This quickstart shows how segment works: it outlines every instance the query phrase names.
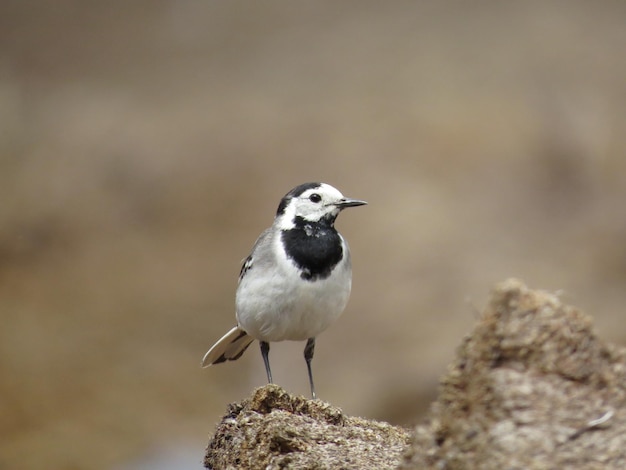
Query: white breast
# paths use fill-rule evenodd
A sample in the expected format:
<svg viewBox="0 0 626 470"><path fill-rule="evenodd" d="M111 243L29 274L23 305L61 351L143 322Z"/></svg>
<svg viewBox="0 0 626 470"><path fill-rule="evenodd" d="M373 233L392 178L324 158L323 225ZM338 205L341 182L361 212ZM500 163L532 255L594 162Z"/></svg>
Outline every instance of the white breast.
<svg viewBox="0 0 626 470"><path fill-rule="evenodd" d="M236 297L237 318L240 325L248 334L256 339L269 342L288 340L299 341L314 337L330 326L342 313L347 303L351 288L351 268L348 245L343 241L344 259L334 268L330 276L324 279L309 281L302 279L299 271L291 260L287 258L280 245L280 240L277 236L272 242L276 250L271 250L278 254L271 262L255 264L246 274L239 284Z"/></svg>

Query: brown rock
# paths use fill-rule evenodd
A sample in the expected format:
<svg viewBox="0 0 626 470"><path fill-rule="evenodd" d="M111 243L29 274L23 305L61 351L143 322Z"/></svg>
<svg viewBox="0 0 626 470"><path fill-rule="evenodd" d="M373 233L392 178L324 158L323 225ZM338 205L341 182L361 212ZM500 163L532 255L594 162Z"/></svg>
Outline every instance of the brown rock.
<svg viewBox="0 0 626 470"><path fill-rule="evenodd" d="M242 402L230 405L228 414L224 416L207 448L204 464L208 468L217 470L228 469L280 469L284 468L313 469L391 469L397 467L410 437L409 431L383 423L345 416L340 409L319 400L310 400L303 397L292 396L276 385L268 385L254 391L251 397Z"/></svg>
<svg viewBox="0 0 626 470"><path fill-rule="evenodd" d="M541 291L531 291L518 280L507 280L495 289L490 303L472 334L465 339L442 382L439 397L432 407L428 423L417 428L413 443L401 469L445 469L622 469L626 468L626 410L623 405L626 394L626 352L599 340L591 329L591 318L574 308L563 304L556 295Z"/></svg>

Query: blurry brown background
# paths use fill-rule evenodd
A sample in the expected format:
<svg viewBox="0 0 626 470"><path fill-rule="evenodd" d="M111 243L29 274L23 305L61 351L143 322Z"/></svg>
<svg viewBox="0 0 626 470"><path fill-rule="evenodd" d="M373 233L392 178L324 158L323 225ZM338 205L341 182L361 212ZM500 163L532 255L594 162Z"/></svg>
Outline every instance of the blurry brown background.
<svg viewBox="0 0 626 470"><path fill-rule="evenodd" d="M149 1L124 2L8 0L0 8L0 469L164 468L170 455L183 456L168 468L199 468L208 435L229 402L241 399L266 379L256 346L239 361L204 371L198 365L203 354L234 322L233 300L239 266L260 231L269 225L280 197L298 183L319 179L371 204L342 214L337 225L352 245L354 267L353 297L342 319L319 339L314 365L319 396L350 413L408 425L419 420L460 340L470 328L493 283L514 275L531 286L562 291L563 298L594 315L598 332L611 341L626 342L623 306L626 301L626 3L622 1L437 2ZM276 344L271 356L276 381L295 393L309 394L301 344Z"/></svg>

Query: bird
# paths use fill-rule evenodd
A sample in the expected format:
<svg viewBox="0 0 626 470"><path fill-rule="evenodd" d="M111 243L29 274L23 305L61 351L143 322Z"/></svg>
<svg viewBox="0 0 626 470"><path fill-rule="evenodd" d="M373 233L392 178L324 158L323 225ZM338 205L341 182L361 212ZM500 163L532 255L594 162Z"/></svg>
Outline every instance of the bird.
<svg viewBox="0 0 626 470"><path fill-rule="evenodd" d="M296 186L281 199L272 225L258 237L249 256L243 262L239 276L235 299L237 324L214 344L202 358L202 367L239 359L253 341L258 340L269 384L273 383L269 359L270 343L284 341L306 341L304 353L312 399L316 399L316 395L311 364L314 354L316 337L330 326L344 311L350 295L352 280L351 258L348 243L334 227L336 218L343 209L365 205L365 201L346 197L337 189L327 183L311 182Z"/></svg>

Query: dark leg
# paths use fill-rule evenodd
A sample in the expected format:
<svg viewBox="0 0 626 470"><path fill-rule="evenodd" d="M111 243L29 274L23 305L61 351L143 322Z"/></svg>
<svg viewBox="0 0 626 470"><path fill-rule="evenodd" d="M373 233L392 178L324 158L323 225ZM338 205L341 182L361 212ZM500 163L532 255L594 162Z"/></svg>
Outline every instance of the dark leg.
<svg viewBox="0 0 626 470"><path fill-rule="evenodd" d="M306 344L304 351L304 356L307 366L312 398L316 400L316 396L313 378L311 366L311 362L313 358L314 354L315 344L315 338L309 338Z"/></svg>
<svg viewBox="0 0 626 470"><path fill-rule="evenodd" d="M264 341L260 341L260 346L261 352L265 366L268 380L268 383L273 383L272 378L269 360L269 353L270 347L269 343Z"/></svg>

